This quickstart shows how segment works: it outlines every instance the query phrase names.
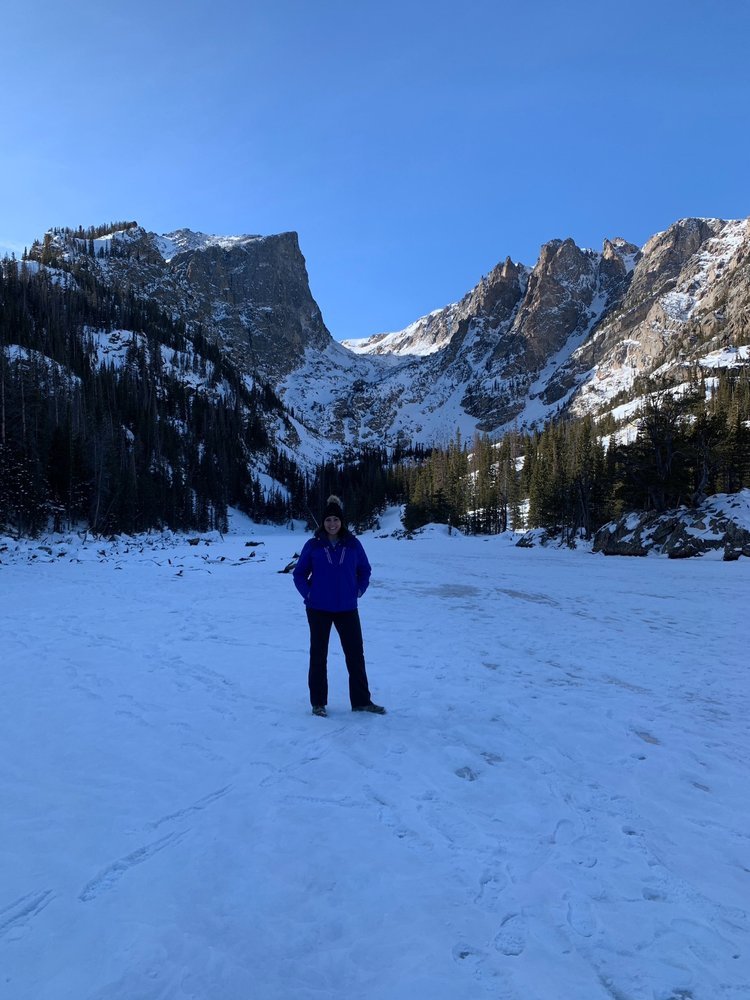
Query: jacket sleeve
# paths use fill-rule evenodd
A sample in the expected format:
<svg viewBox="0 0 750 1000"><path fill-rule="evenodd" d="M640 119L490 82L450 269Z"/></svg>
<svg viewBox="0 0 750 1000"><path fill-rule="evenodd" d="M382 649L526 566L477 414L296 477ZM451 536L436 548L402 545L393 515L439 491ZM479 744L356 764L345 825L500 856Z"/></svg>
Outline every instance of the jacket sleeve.
<svg viewBox="0 0 750 1000"><path fill-rule="evenodd" d="M312 550L311 543L309 540L303 548L297 563L293 571L293 578L295 586L302 597L306 600L310 591L310 585L309 580L312 568L312 560L311 556Z"/></svg>
<svg viewBox="0 0 750 1000"><path fill-rule="evenodd" d="M371 566L369 562L364 549L360 542L357 540L358 557L357 566L357 581L358 597L362 597L368 588L371 574Z"/></svg>

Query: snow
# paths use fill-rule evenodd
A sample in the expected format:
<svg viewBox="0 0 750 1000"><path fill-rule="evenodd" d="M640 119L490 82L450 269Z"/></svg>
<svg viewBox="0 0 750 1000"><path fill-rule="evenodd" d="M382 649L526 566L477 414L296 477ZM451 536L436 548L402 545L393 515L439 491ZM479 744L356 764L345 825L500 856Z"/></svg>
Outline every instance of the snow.
<svg viewBox="0 0 750 1000"><path fill-rule="evenodd" d="M323 350L308 348L302 365L276 387L286 406L304 417L329 442L332 455L341 452L339 416L342 410L349 411L349 419L344 421L345 437L344 444L382 444L385 438L391 444L399 436L408 441L429 445L445 444L454 439L457 431L467 440L475 433L478 421L465 411L462 404L466 393L466 374L451 368L445 371L432 364L433 358L397 355L356 354L337 343L331 343ZM352 386L359 381L361 386L353 393Z"/></svg>
<svg viewBox="0 0 750 1000"><path fill-rule="evenodd" d="M737 494L717 494L708 498L702 506L708 511L730 518L750 531L750 489L744 489Z"/></svg>
<svg viewBox="0 0 750 1000"><path fill-rule="evenodd" d="M453 314L458 306L455 302L421 317L402 330L394 332L377 334L366 338L350 339L342 341L342 345L355 354L376 354L381 355L426 357L443 349L449 342L453 331L452 324ZM436 331L443 334L442 338L437 338L433 327L434 321L442 316L446 317L442 327Z"/></svg>
<svg viewBox="0 0 750 1000"><path fill-rule="evenodd" d="M744 345L739 347L728 347L709 353L699 360L699 366L711 369L741 367L747 364L750 359L750 346Z"/></svg>
<svg viewBox="0 0 750 1000"><path fill-rule="evenodd" d="M573 385L564 396L549 404L543 403L541 396L554 375L564 368L581 346L585 344L606 308L608 301L605 293L597 292L593 299L589 308L589 321L585 329L570 336L560 350L549 358L545 366L530 387L527 401L523 409L514 422L520 426L531 427L543 425L558 409L566 404L588 376L589 372L578 376ZM584 384L583 392L590 392L593 383Z"/></svg>
<svg viewBox="0 0 750 1000"><path fill-rule="evenodd" d="M650 319L652 329L670 339L692 317L725 269L736 259L747 242L750 223L748 219L725 221L714 219L702 220L714 226L716 235L707 240L684 267L674 288L660 296L658 300L661 316L657 311ZM642 360L631 360L629 348L633 347L636 355L644 348L638 340L626 339L618 344L620 357L611 357L608 361L596 366L586 382L578 390L572 406L572 412L579 415L599 409L621 392L630 389L636 376L642 368ZM706 367L734 366L743 360L743 353L731 355L731 350L714 352L698 362ZM659 232L644 248L644 254L648 256L649 248L665 234ZM682 361L664 364L659 372L681 367ZM598 330L595 336L602 336L607 329L606 325ZM681 220L681 225L692 224L697 220Z"/></svg>
<svg viewBox="0 0 750 1000"><path fill-rule="evenodd" d="M625 266L626 274L631 274L635 269L636 264L640 254L640 250L626 254L621 254L621 259Z"/></svg>
<svg viewBox="0 0 750 1000"><path fill-rule="evenodd" d="M29 274L38 274L42 271L49 277L53 284L63 287L71 287L75 286L75 281L69 272L64 270L47 265L41 265L38 261L28 259L16 261L18 273L22 273L24 270Z"/></svg>
<svg viewBox="0 0 750 1000"><path fill-rule="evenodd" d="M160 367L163 372L194 391L216 398L228 398L231 389L225 379L219 380L216 385L212 385L215 371L215 364L196 354L189 344L183 353L163 344L158 345ZM134 346L149 355L151 351L147 337L141 333L126 329L104 330L88 327L85 331L87 341L91 346L98 364L116 370L120 370L127 366L129 350ZM204 374L194 371L192 365L199 360L199 368ZM247 378L244 384L251 386L252 380Z"/></svg>
<svg viewBox="0 0 750 1000"><path fill-rule="evenodd" d="M722 222L717 219L707 220L722 227L718 235L708 240L694 256L693 265L681 279L675 290L668 292L661 296L660 301L663 309L668 318L678 323L686 323L690 318L710 286L711 280L719 274L739 251L747 235L749 223L744 219Z"/></svg>
<svg viewBox="0 0 750 1000"><path fill-rule="evenodd" d="M671 292L664 294L661 298L661 304L665 312L670 318L682 323L686 322L689 318L695 306L695 301L693 297L683 292Z"/></svg>
<svg viewBox="0 0 750 1000"><path fill-rule="evenodd" d="M143 348L147 343L146 337L142 334L129 330L117 329L109 331L91 328L86 328L86 334L94 349L97 362L118 370L125 366L128 351L131 346L137 346Z"/></svg>
<svg viewBox="0 0 750 1000"><path fill-rule="evenodd" d="M694 391L690 382L681 383L669 389L634 398L607 411L605 403L615 397L615 391L619 392L631 386L637 373L634 368L615 368L612 375L607 376L601 384L591 381L585 384L578 399L574 404L573 411L578 414L595 411L601 416L610 413L619 424L628 421L613 438L620 443L632 442L637 435L640 422L637 418L648 400L657 400L664 395L670 395L677 399ZM738 347L726 347L709 353L697 358L697 363L702 369L712 370L745 367L750 359L750 347L745 345ZM689 363L669 361L652 372L653 379L662 378L682 368L692 367ZM717 378L706 377L705 381L706 395L709 400L718 385Z"/></svg>
<svg viewBox="0 0 750 1000"><path fill-rule="evenodd" d="M721 220L710 220L721 224L722 228L717 236L707 241L696 256L697 272L692 281L698 297L702 297L706 292L712 278L718 275L737 254L750 233L750 220L746 219L723 221Z"/></svg>
<svg viewBox="0 0 750 1000"><path fill-rule="evenodd" d="M558 1000L740 1000L750 980L747 831L748 697L744 640L735 624L745 613L750 561L608 559L577 551L515 548L507 536L469 539L437 525L413 540L395 540L399 521L392 511L377 530L362 537L375 572L361 608L373 697L390 709L382 719L349 712L341 653L332 641L330 718L310 716L306 688L307 633L302 607L289 575L279 573L305 541L303 531L256 526L234 514L230 536L202 535L196 545L171 534L107 541L59 537L40 542L0 541L4 617L0 837L0 992L13 1000L418 1000Z"/></svg>
<svg viewBox="0 0 750 1000"><path fill-rule="evenodd" d="M56 376L62 380L67 381L74 385L80 385L80 379L63 366L48 356L38 351L16 344L5 345L2 349L9 363L19 363L32 364L47 370L48 374Z"/></svg>
<svg viewBox="0 0 750 1000"><path fill-rule="evenodd" d="M717 235L707 240L693 256L690 266L682 274L675 288L661 296L659 301L668 319L678 324L683 324L688 321L712 285L732 259L737 255L747 236L748 230L748 220L734 220L727 222L720 220L705 220L719 228Z"/></svg>
<svg viewBox="0 0 750 1000"><path fill-rule="evenodd" d="M202 251L212 247L218 247L224 250L229 250L248 243L263 240L263 236L251 235L228 236L210 235L185 229L181 229L174 232L162 235L154 235L153 240L158 251L167 263L180 253L191 251Z"/></svg>

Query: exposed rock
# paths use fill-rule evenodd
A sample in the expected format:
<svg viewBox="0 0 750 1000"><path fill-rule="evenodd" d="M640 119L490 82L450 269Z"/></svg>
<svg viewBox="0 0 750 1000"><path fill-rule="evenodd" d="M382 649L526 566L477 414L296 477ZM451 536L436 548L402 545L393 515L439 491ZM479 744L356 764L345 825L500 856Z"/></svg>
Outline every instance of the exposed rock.
<svg viewBox="0 0 750 1000"><path fill-rule="evenodd" d="M333 341L310 291L306 267L296 235L215 237L183 229L160 237L135 225L108 238L108 253L91 257L83 241L72 235L60 237L54 253L63 267L95 270L100 280L115 279L136 295L151 299L225 349L247 374L271 383L300 422L287 430L286 443L296 449L304 426L322 442L321 449L347 444L448 441L459 426L465 438L477 430L492 432L540 425L558 413L602 413L618 393L628 392L637 376L667 369L678 376L710 352L748 344L747 314L750 309L750 240L748 220L685 219L653 237L641 250L620 238L605 240L601 253L579 248L570 238L546 243L533 270L506 257L459 301L417 320L404 330L350 343L351 351Z"/></svg>
<svg viewBox="0 0 750 1000"><path fill-rule="evenodd" d="M150 298L184 321L188 329L201 330L208 339L221 345L248 374L260 374L265 380L276 382L300 364L307 347L322 351L332 339L309 289L308 275L296 232L268 236L215 237L185 229L161 236L137 226L113 234L103 255L90 257L74 235L58 235L58 253L67 265L94 271L102 282L112 278L138 296Z"/></svg>
<svg viewBox="0 0 750 1000"><path fill-rule="evenodd" d="M403 330L396 333L378 334L365 339L344 341L343 345L356 353L380 356L429 356L442 349L450 348L450 358L456 356L472 323L479 319L491 329L496 329L510 320L524 293L529 270L508 257L500 263L458 302L437 310L419 319Z"/></svg>
<svg viewBox="0 0 750 1000"><path fill-rule="evenodd" d="M285 233L277 236L253 239L226 249L216 245L181 253L168 263L174 276L183 276L190 291L200 302L222 340L247 358L252 370L259 370L267 377L280 378L301 359L307 346L323 350L330 339L319 309L311 295L305 262L300 250L296 233Z"/></svg>
<svg viewBox="0 0 750 1000"><path fill-rule="evenodd" d="M686 219L648 240L636 261L632 277L624 292L558 374L571 384L580 383L570 407L574 415L598 410L617 392L629 387L637 375L650 374L671 361L674 373L679 375L678 366L693 357L730 343L747 343L747 332L743 314L750 302L750 242L748 220L734 221Z"/></svg>
<svg viewBox="0 0 750 1000"><path fill-rule="evenodd" d="M712 551L721 551L728 561L743 555L750 558L750 489L735 495L719 495L712 497L695 509L681 508L659 514L652 512L631 513L602 527L594 536L593 551L611 555L645 556L652 552L666 555L670 558L684 558L702 555Z"/></svg>
<svg viewBox="0 0 750 1000"><path fill-rule="evenodd" d="M540 257L529 278L526 295L507 339L495 349L493 360L504 357L509 350L516 353L516 365L535 369L562 347L570 336L587 328L591 318L589 311L598 287L598 255L579 249L571 239L551 241L542 247Z"/></svg>
<svg viewBox="0 0 750 1000"><path fill-rule="evenodd" d="M532 548L538 545L544 547L554 540L552 536L544 529L537 528L530 529L523 534L516 543L516 547L527 548Z"/></svg>

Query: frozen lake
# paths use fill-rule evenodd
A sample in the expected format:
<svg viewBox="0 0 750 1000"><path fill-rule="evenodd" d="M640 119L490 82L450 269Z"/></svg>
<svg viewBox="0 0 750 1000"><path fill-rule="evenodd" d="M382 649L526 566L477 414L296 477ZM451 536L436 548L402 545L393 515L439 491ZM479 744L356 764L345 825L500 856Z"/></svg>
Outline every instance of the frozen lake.
<svg viewBox="0 0 750 1000"><path fill-rule="evenodd" d="M738 623L746 618L750 561L609 559L584 552L515 549L507 538L463 538L435 528L413 541L362 535L373 569L373 584L360 605L373 699L389 708L384 718L349 711L345 667L334 635L331 642L329 719L311 717L306 690L307 624L290 576L279 573L303 544L303 533L238 525L237 533L208 543L54 543L1 552L3 698L0 702L0 996L9 1000L614 1000L738 1000L750 996L750 869L747 648Z"/></svg>

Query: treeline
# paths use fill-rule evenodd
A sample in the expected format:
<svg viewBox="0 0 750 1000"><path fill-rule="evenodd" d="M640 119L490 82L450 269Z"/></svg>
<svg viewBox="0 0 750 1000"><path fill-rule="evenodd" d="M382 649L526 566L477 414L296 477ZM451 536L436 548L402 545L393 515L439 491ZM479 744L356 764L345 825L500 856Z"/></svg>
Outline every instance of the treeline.
<svg viewBox="0 0 750 1000"><path fill-rule="evenodd" d="M111 235L116 232L124 231L138 227L137 221L117 221L94 226L84 227L79 225L77 228L67 227L53 227L49 232L54 236L58 236L71 237L75 239L96 239Z"/></svg>
<svg viewBox="0 0 750 1000"><path fill-rule="evenodd" d="M428 458L403 464L394 473L406 502L405 524L412 529L431 521L449 523L473 533L494 533L510 528L541 527L569 542L578 535L588 538L605 523L631 509L663 511L680 505L695 506L712 493L737 491L750 485L750 373L748 369L722 370L709 389L697 372L691 384L667 389L650 385L640 416L640 428L634 441L621 440L612 423L597 424L590 415L581 419L562 419L533 434L509 433L497 443L480 435L467 445L458 438L446 448L433 449Z"/></svg>
<svg viewBox="0 0 750 1000"><path fill-rule="evenodd" d="M750 486L750 377L746 368L724 370L707 385L698 370L683 387L645 386L638 437L626 441L611 419L560 420L533 434L512 432L497 441L481 435L441 447L365 448L305 475L288 452L275 447L267 429L287 416L270 386L241 377L219 348L150 301L114 283L99 281L95 270L73 263L66 275L27 262L0 261L0 529L30 535L50 527L87 526L96 533L135 532L162 527L188 530L225 529L230 505L260 520L318 519L330 492L343 497L349 522L359 530L371 526L387 504L404 503L407 530L435 520L475 533L496 533L508 528L541 527L566 539L590 535L604 523L630 509L659 511Z"/></svg>
<svg viewBox="0 0 750 1000"><path fill-rule="evenodd" d="M199 334L187 335L183 326L154 305L82 272L79 285L8 259L0 263L0 528L23 534L84 524L96 533L136 532L159 527L195 530L226 527L228 506L235 506L260 519L291 517L290 497L281 490L263 490L256 468L264 468L275 453L267 431L268 415L282 416L284 409L268 385L247 385L217 348ZM97 337L110 330L129 331L118 364L107 364L98 353ZM296 482L300 477L293 463L277 458L279 475ZM172 364L162 363L166 352Z"/></svg>
<svg viewBox="0 0 750 1000"><path fill-rule="evenodd" d="M44 266L57 266L59 262L58 253L60 240L64 241L70 239L77 240L84 244L89 256L94 256L94 241L121 231L126 231L137 227L138 223L134 221L121 221L95 226L84 227L80 226L76 229L68 227L54 227L47 232L42 240L34 240L30 249L25 249L21 260L38 262ZM99 254L103 256L101 248Z"/></svg>
<svg viewBox="0 0 750 1000"><path fill-rule="evenodd" d="M393 449L369 447L347 453L341 461L322 463L315 471L314 475L304 481L304 489L294 495L295 507L310 526L315 526L319 521L328 496L335 493L343 500L345 516L349 524L358 530L364 530L376 524L378 515L390 504L401 504L408 498L407 470L426 463L432 451L420 446L399 446Z"/></svg>
<svg viewBox="0 0 750 1000"><path fill-rule="evenodd" d="M593 417L559 420L534 433L509 432L498 441L479 434L464 442L459 435L445 447L368 448L319 466L310 478L281 469L290 486L291 509L313 527L331 492L343 497L348 522L359 531L371 527L388 504L404 504L404 527L411 531L431 522L450 524L468 533L489 534L532 527L542 528L568 542L579 536L589 538L600 526L629 510L664 510L682 505L693 506L715 492L735 492L750 484L750 374L747 369L723 370L709 388L697 372L691 384L677 388L644 383L645 401L639 417L640 429L634 440L627 441L610 417L596 422Z"/></svg>

